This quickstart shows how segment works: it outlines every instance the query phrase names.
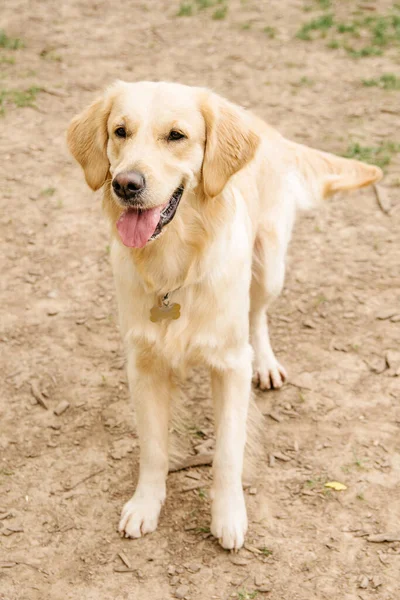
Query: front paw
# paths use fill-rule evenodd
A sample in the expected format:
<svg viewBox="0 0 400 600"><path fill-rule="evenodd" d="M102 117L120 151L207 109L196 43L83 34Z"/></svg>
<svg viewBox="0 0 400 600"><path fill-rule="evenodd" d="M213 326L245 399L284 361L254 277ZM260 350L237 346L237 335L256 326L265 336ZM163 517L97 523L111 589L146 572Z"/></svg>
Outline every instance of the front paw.
<svg viewBox="0 0 400 600"><path fill-rule="evenodd" d="M246 508L242 490L227 494L219 495L215 492L212 508L212 515L211 532L214 537L216 537L223 548L231 550L231 549L238 550L243 546L244 540L248 525Z"/></svg>
<svg viewBox="0 0 400 600"><path fill-rule="evenodd" d="M253 382L259 389L263 391L271 389L280 389L288 377L285 368L275 359L268 364L260 365L256 365L254 369Z"/></svg>
<svg viewBox="0 0 400 600"><path fill-rule="evenodd" d="M123 508L119 525L119 531L122 536L129 538L138 538L145 534L153 532L157 527L160 511L165 498L165 492L156 493L153 489L143 493L136 492L132 498L125 504Z"/></svg>

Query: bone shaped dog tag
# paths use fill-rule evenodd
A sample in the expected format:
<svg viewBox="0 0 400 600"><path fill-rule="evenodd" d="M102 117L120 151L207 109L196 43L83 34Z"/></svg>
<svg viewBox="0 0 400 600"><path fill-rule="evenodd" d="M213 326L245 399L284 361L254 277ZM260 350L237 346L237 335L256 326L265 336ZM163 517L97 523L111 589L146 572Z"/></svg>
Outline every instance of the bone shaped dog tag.
<svg viewBox="0 0 400 600"><path fill-rule="evenodd" d="M164 302L157 306L156 305L151 308L150 315L150 320L153 322L158 322L164 320L177 320L180 316L180 305L176 303L169 304Z"/></svg>

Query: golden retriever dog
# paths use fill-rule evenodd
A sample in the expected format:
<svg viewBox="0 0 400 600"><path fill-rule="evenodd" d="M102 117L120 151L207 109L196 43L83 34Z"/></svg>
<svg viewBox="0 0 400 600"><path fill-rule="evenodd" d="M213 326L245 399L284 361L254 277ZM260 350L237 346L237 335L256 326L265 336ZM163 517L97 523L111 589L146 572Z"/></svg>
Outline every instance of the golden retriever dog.
<svg viewBox="0 0 400 600"><path fill-rule="evenodd" d="M135 493L123 508L119 528L121 534L134 539L155 530L165 497L168 468L168 429L169 409L177 378L190 366L202 364L210 369L215 413L216 444L213 468L211 531L225 549L238 549L243 545L248 523L241 479L252 377L261 390L281 387L287 376L284 367L277 360L270 344L266 312L272 300L280 294L284 282L285 256L298 208L309 208L333 193L367 186L381 178L380 168L318 151L288 140L257 117L206 89L165 82L117 82L73 120L67 133L70 150L83 169L87 183L94 191L104 186L104 209L112 228L111 259L116 285L121 331L126 344L129 387L135 404L140 445L140 471Z"/></svg>

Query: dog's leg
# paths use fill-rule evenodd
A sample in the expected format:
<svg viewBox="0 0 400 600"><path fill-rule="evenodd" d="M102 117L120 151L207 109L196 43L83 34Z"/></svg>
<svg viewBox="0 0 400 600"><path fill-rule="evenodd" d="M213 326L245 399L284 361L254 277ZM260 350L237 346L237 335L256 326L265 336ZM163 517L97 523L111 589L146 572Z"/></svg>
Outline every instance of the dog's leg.
<svg viewBox="0 0 400 600"><path fill-rule="evenodd" d="M251 389L251 348L247 347L236 368L212 371L212 383L215 414L216 436L216 446L213 464L212 513L211 533L219 540L222 546L227 549L239 549L244 544L244 537L247 530L247 517L242 485L243 458L246 436L246 422Z"/></svg>
<svg viewBox="0 0 400 600"><path fill-rule="evenodd" d="M139 368L135 355L132 351L128 357L128 375L130 391L136 406L137 423L140 445L140 464L138 484L134 495L123 507L119 528L120 533L128 537L137 538L156 529L161 508L166 496L166 479L168 471L168 428L169 406L172 390L171 374L168 369L155 361L151 361L147 368Z"/></svg>
<svg viewBox="0 0 400 600"><path fill-rule="evenodd" d="M271 302L280 294L284 281L285 268L284 245L279 243L279 237L275 234L265 232L257 237L254 247L253 260L253 276L251 286L250 331L250 337L254 352L253 369L253 382L262 389L280 388L287 377L285 369L277 360L272 349L269 337L268 324L266 312Z"/></svg>

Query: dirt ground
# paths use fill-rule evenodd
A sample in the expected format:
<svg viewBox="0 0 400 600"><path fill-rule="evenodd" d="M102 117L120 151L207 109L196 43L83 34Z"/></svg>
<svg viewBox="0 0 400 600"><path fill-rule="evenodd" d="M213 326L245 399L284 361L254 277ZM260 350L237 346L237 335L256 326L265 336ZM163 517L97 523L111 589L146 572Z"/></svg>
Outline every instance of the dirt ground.
<svg viewBox="0 0 400 600"><path fill-rule="evenodd" d="M398 41L381 45L382 54L357 57L357 50L368 44L368 31L335 33L326 14L344 23L400 13L391 2L308 0L204 2L79 0L2 0L0 25L9 37L0 37L1 216L0 417L0 599L5 600L167 600L171 598L262 600L397 600L400 596L400 263L399 94L395 73L399 73ZM272 342L279 358L290 372L290 382L280 391L256 395L263 414L267 454L246 492L249 520L248 544L237 555L224 551L208 533L210 468L202 467L169 475L167 501L156 533L136 541L121 539L116 530L122 505L131 495L137 471L138 448L133 407L129 401L108 252L107 226L101 213L100 194L91 194L65 146L65 130L71 117L114 80L166 79L207 86L252 109L295 140L330 151L375 157L386 163L379 204L373 188L337 198L317 211L300 216L289 255L286 288L272 312ZM190 431L192 447L212 444L212 413L207 376L195 372L185 388L194 426ZM324 487L327 481L339 481L348 487L341 493ZM301 25L318 22L299 36ZM373 542L378 533L389 541Z"/></svg>

